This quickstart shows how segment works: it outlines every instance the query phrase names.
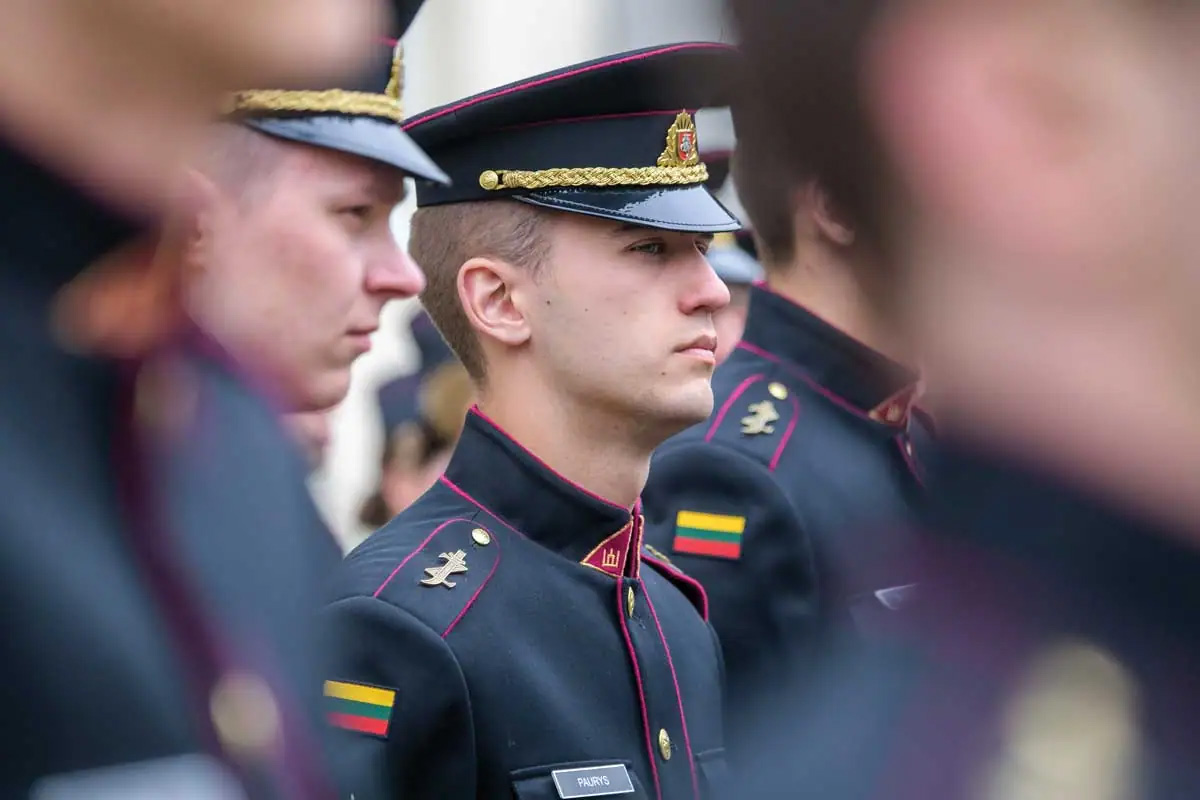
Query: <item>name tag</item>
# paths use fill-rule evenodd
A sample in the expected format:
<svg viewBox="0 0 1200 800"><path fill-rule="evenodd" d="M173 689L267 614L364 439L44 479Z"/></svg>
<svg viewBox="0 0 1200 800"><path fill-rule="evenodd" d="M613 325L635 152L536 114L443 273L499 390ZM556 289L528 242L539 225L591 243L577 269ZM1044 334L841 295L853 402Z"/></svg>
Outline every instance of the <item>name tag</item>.
<svg viewBox="0 0 1200 800"><path fill-rule="evenodd" d="M179 756L43 777L32 788L30 800L164 800L246 800L246 796L237 780L219 763L207 756L197 754Z"/></svg>
<svg viewBox="0 0 1200 800"><path fill-rule="evenodd" d="M627 794L635 791L633 784L626 767L622 764L559 770L552 771L551 775L557 789L559 797L565 800L573 798L598 797Z"/></svg>

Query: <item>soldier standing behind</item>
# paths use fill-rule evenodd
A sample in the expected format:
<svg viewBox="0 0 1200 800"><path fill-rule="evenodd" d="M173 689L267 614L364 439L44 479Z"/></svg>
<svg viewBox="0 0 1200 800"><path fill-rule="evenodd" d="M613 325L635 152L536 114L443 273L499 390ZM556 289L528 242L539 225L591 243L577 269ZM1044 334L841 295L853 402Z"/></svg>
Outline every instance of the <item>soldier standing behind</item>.
<svg viewBox="0 0 1200 800"><path fill-rule="evenodd" d="M356 63L371 35L379 4L310 0L245 0L235 12L216 0L175 4L170 14L152 2L0 3L0 340L6 385L0 396L0 574L5 612L0 648L0 706L5 709L0 794L4 798L327 797L309 687L316 669L311 627L303 612L336 554L305 493L302 467L269 409L243 385L223 355L181 319L175 294L178 263L151 261L154 244L136 238L160 211L184 153L199 137L223 95L238 84L322 79Z"/></svg>
<svg viewBox="0 0 1200 800"><path fill-rule="evenodd" d="M406 123L407 132L446 167L454 182L450 188L420 187L412 231L412 252L428 267L424 305L478 386L479 395L445 475L428 493L348 556L328 616L338 665L325 686L332 720L340 727L339 761L357 798L512 798L632 796L676 800L712 796L723 772L719 653L698 585L643 553L639 496L655 445L712 412L713 313L729 301L727 291L703 257L712 234L739 225L705 189L691 109L720 102L733 51L722 45L680 44L615 55L511 84L422 114Z"/></svg>
<svg viewBox="0 0 1200 800"><path fill-rule="evenodd" d="M812 143L804 132L756 122L763 116L751 112L755 95L743 91L732 104L740 142L732 161L738 194L753 229L766 279L752 287L745 332L713 379L716 412L711 419L672 438L656 452L644 496L648 543L705 586L728 668L729 745L736 757L743 720L775 699L782 687L803 684L814 651L834 628L851 625L865 631L886 622L913 581L901 556L910 539L895 532L923 495L912 440L924 432L911 409L916 393L917 374L901 363L907 355L900 336L885 313L889 271L853 200L862 188L836 172L830 154ZM853 149L862 132L849 132L838 146ZM774 157L775 147L787 145L789 161Z"/></svg>

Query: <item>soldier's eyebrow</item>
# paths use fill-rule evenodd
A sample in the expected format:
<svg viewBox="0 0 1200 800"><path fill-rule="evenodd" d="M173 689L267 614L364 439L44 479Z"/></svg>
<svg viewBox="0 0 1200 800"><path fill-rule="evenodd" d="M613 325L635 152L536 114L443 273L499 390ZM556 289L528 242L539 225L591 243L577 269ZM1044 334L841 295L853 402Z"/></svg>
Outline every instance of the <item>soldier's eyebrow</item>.
<svg viewBox="0 0 1200 800"><path fill-rule="evenodd" d="M610 234L615 237L620 237L629 233L661 233L661 231L641 225L633 223L626 222L616 225L610 229Z"/></svg>
<svg viewBox="0 0 1200 800"><path fill-rule="evenodd" d="M374 199L383 204L395 205L403 202L407 196L407 183L394 168L381 168L372 171L372 175L365 188L368 194Z"/></svg>

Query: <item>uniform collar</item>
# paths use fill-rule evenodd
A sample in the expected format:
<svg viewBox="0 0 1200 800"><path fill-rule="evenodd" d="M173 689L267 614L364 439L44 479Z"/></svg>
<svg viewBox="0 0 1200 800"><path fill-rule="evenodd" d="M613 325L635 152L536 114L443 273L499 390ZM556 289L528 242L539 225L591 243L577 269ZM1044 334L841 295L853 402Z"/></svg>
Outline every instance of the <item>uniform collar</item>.
<svg viewBox="0 0 1200 800"><path fill-rule="evenodd" d="M611 575L636 577L641 534L641 517L618 505L609 502L563 477L522 446L475 407L467 415L462 435L442 480L446 485L524 535L549 549Z"/></svg>
<svg viewBox="0 0 1200 800"><path fill-rule="evenodd" d="M747 324L739 348L790 365L827 394L876 421L895 426L907 426L911 409L918 395L916 373L851 337L798 304L760 284L752 286Z"/></svg>
<svg viewBox="0 0 1200 800"><path fill-rule="evenodd" d="M47 298L85 269L90 264L134 235L138 228L130 219L122 218L85 194L77 187L46 170L5 144L0 143L0 172L5 178L0 184L0 204L5 210L0 217L0 272L22 273L8 276L9 282L35 289L40 297Z"/></svg>

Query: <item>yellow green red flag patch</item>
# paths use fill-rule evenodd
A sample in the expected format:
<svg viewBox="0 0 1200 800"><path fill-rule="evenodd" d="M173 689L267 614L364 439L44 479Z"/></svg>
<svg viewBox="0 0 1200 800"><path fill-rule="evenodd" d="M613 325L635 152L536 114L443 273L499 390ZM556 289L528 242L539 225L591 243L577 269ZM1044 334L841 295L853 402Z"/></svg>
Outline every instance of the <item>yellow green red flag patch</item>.
<svg viewBox="0 0 1200 800"><path fill-rule="evenodd" d="M687 510L680 510L677 515L673 548L675 552L711 556L736 560L741 554L742 538L745 528L745 518L741 516L717 514Z"/></svg>
<svg viewBox="0 0 1200 800"><path fill-rule="evenodd" d="M383 736L387 735L395 699L395 690L362 684L327 680L324 684L324 694L327 706L327 719L334 726L353 731Z"/></svg>

